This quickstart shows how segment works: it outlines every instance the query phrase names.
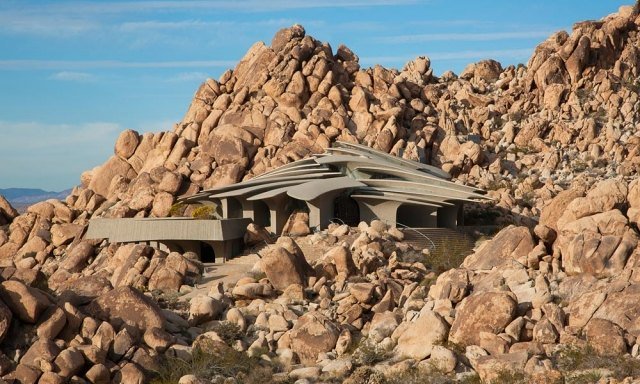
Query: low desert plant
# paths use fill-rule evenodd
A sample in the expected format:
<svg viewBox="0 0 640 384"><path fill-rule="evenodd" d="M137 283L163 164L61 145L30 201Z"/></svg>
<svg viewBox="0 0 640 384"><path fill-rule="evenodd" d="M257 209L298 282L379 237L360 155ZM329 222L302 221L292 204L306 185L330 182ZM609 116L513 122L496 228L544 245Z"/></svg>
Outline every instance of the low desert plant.
<svg viewBox="0 0 640 384"><path fill-rule="evenodd" d="M231 323L227 321L222 321L217 324L210 329L215 332L227 345L231 345L235 341L242 337L242 333L240 327L236 324Z"/></svg>
<svg viewBox="0 0 640 384"><path fill-rule="evenodd" d="M441 244L437 245L429 254L424 256L423 264L432 270L439 274L448 270L460 267L465 258L472 253L473 247L473 242L466 237L461 235L460 237L448 237L443 240Z"/></svg>
<svg viewBox="0 0 640 384"><path fill-rule="evenodd" d="M274 383L273 374L277 368L260 359L251 357L244 352L241 352L227 346L222 346L218 343L213 342L202 345L193 350L192 360L188 361L182 359L164 356L161 370L157 372L151 383L156 384L162 384L177 383L181 376L192 374L200 378L209 379L219 376L236 378L237 382L251 384L263 384Z"/></svg>
<svg viewBox="0 0 640 384"><path fill-rule="evenodd" d="M362 366L372 366L385 360L391 357L391 353L377 344L373 341L369 339L363 339L357 346L353 354L354 359L357 365Z"/></svg>
<svg viewBox="0 0 640 384"><path fill-rule="evenodd" d="M582 383L586 376L597 376L599 370L605 370L609 372L611 377L621 380L627 377L640 377L640 360L631 357L627 355L622 355L606 356L598 354L592 347L588 345L584 347L568 346L557 351L552 357L555 364L567 379L567 383ZM576 372L578 375L571 375L571 372Z"/></svg>
<svg viewBox="0 0 640 384"><path fill-rule="evenodd" d="M202 219L210 219L214 218L214 207L206 205L203 205L193 210L192 215L193 218Z"/></svg>

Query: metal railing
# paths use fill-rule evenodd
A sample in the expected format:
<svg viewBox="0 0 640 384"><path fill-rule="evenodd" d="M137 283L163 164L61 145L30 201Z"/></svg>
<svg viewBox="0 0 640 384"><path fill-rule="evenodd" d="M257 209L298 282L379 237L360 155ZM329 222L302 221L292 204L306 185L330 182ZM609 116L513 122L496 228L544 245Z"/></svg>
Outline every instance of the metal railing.
<svg viewBox="0 0 640 384"><path fill-rule="evenodd" d="M428 249L433 252L436 248L435 243L427 236L414 228L404 224L397 222L397 221L392 224L391 223L391 222L385 219L382 219L378 218L378 220L382 221L389 225L394 225L398 226L399 225L404 229L408 229L416 233L428 241L431 245L432 246Z"/></svg>
<svg viewBox="0 0 640 384"><path fill-rule="evenodd" d="M420 236L427 240L430 245L429 249L430 251L434 251L436 247L435 243L427 236L414 228L404 224L397 222L391 223L389 220L383 219L376 217L376 219L386 223L387 225L396 226L400 226L404 229L408 229L414 232ZM333 222L335 220L340 222L345 225L345 223L342 219L334 217L329 221Z"/></svg>

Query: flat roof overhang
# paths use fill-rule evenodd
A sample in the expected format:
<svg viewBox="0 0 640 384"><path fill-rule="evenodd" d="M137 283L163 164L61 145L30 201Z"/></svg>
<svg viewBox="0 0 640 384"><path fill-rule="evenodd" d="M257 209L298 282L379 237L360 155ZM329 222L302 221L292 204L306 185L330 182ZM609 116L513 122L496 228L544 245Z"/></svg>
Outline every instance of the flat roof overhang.
<svg viewBox="0 0 640 384"><path fill-rule="evenodd" d="M110 242L119 243L150 241L188 240L193 241L221 241L242 238L251 219L247 218L238 218L217 220L211 219L199 219L178 217L180 218L122 218L108 219L102 218L90 220L85 239L109 239Z"/></svg>

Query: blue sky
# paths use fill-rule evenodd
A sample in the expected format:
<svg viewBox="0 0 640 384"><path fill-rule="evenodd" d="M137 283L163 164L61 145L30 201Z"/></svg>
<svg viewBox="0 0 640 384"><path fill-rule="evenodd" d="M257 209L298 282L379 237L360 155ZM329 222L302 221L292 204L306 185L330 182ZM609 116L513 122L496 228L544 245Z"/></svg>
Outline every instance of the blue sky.
<svg viewBox="0 0 640 384"><path fill-rule="evenodd" d="M329 42L334 49L343 42L358 54L362 66L382 65L399 68L407 61L419 55L429 56L437 75L449 69L459 73L468 63L487 58L497 59L504 65L526 63L534 47L551 33L562 29L569 30L575 21L598 19L617 10L620 5L631 4L631 0L549 0L527 1L499 0L408 0L240 1L226 0L204 1L52 1L0 0L0 171L0 187L34 187L52 190L66 189L78 183L80 173L105 161L112 152L115 139L121 130L128 128L144 131L170 130L175 122L180 121L198 85L207 77L215 78L238 61L256 40L269 42L277 29L299 23L316 39Z"/></svg>

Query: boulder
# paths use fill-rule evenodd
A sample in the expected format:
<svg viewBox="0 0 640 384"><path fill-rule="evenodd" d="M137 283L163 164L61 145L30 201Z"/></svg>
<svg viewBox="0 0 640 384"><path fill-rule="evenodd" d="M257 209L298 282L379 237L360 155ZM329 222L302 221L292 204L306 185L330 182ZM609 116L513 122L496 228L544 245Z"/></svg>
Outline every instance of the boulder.
<svg viewBox="0 0 640 384"><path fill-rule="evenodd" d="M41 315L51 303L47 296L36 288L30 287L21 282L13 280L8 280L0 283L0 297L5 303L19 319L27 323L35 324Z"/></svg>
<svg viewBox="0 0 640 384"><path fill-rule="evenodd" d="M68 271L73 273L82 271L87 265L89 258L94 255L94 247L90 241L84 240L78 243L77 243L71 248L67 250L67 255L65 259L60 263L60 267Z"/></svg>
<svg viewBox="0 0 640 384"><path fill-rule="evenodd" d="M512 260L523 260L526 266L526 258L529 253L536 245L530 231L527 227L518 227L511 225L500 231L493 239L482 244L477 251L465 259L462 266L468 269L475 270L489 270Z"/></svg>
<svg viewBox="0 0 640 384"><path fill-rule="evenodd" d="M0 344L7 334L12 321L13 315L10 309L0 299Z"/></svg>
<svg viewBox="0 0 640 384"><path fill-rule="evenodd" d="M6 223L9 223L15 218L19 215L17 211L12 205L8 202L4 196L0 195L0 216L1 216L6 219Z"/></svg>
<svg viewBox="0 0 640 384"><path fill-rule="evenodd" d="M54 246L58 247L70 243L74 239L80 235L84 229L84 226L82 225L70 223L64 223L62 224L54 224L51 228L51 242Z"/></svg>
<svg viewBox="0 0 640 384"><path fill-rule="evenodd" d="M311 268L301 253L297 252L292 253L282 246L277 244L268 248L262 256L262 267L270 282L275 289L282 291L292 284L298 284L306 286L307 277L310 275Z"/></svg>
<svg viewBox="0 0 640 384"><path fill-rule="evenodd" d="M205 295L199 295L191 299L189 310L189 321L193 326L206 322L217 319L225 309L224 304L220 301Z"/></svg>
<svg viewBox="0 0 640 384"><path fill-rule="evenodd" d="M598 277L614 276L622 271L625 267L628 259L638 244L638 235L630 227L627 219L618 209L612 210L584 217L562 225L556 244L562 256L563 265L567 274L572 275L583 273L588 273Z"/></svg>
<svg viewBox="0 0 640 384"><path fill-rule="evenodd" d="M301 316L297 321L290 332L291 344L291 348L298 356L303 364L314 364L318 356L318 354L331 351L336 345L340 332L337 326L330 321L327 317L317 312L310 312Z"/></svg>
<svg viewBox="0 0 640 384"><path fill-rule="evenodd" d="M464 299L456 308L456 317L452 324L449 336L449 341L465 346L472 345L480 345L480 332L489 332L495 334L501 333L510 322L514 319L518 303L513 293L502 291L496 292L482 292L474 294Z"/></svg>
<svg viewBox="0 0 640 384"><path fill-rule="evenodd" d="M619 356L627 353L627 347L622 330L619 326L607 320L595 318L591 320L584 329L585 335L588 343L598 354L608 356Z"/></svg>
<svg viewBox="0 0 640 384"><path fill-rule="evenodd" d="M114 153L121 158L125 160L130 158L134 154L137 147L140 142L140 138L139 134L135 131L128 129L120 133L117 139L114 149Z"/></svg>
<svg viewBox="0 0 640 384"><path fill-rule="evenodd" d="M399 355L419 360L425 359L430 356L433 346L446 341L449 328L448 324L437 314L429 310L423 310L417 319L410 324L398 339L396 351Z"/></svg>
<svg viewBox="0 0 640 384"><path fill-rule="evenodd" d="M510 375L523 374L528 358L527 352L523 351L521 352L511 353L493 356L480 356L475 363L474 367L481 379L483 383L494 384L499 384L503 382L503 375Z"/></svg>
<svg viewBox="0 0 640 384"><path fill-rule="evenodd" d="M540 216L540 225L544 225L556 231L557 231L557 224L558 220L563 214L570 203L575 199L584 196L584 189L569 189L558 193L542 210Z"/></svg>
<svg viewBox="0 0 640 384"><path fill-rule="evenodd" d="M92 316L114 324L117 329L125 324L138 329L143 332L153 327L164 328L165 321L161 311L157 304L137 290L130 287L119 287L102 295L90 303L87 309Z"/></svg>
<svg viewBox="0 0 640 384"><path fill-rule="evenodd" d="M126 179L131 180L136 177L136 173L128 162L117 156L112 156L109 160L97 169L92 177L88 187L96 193L104 197L108 197L109 188L113 179L118 176L122 176Z"/></svg>

